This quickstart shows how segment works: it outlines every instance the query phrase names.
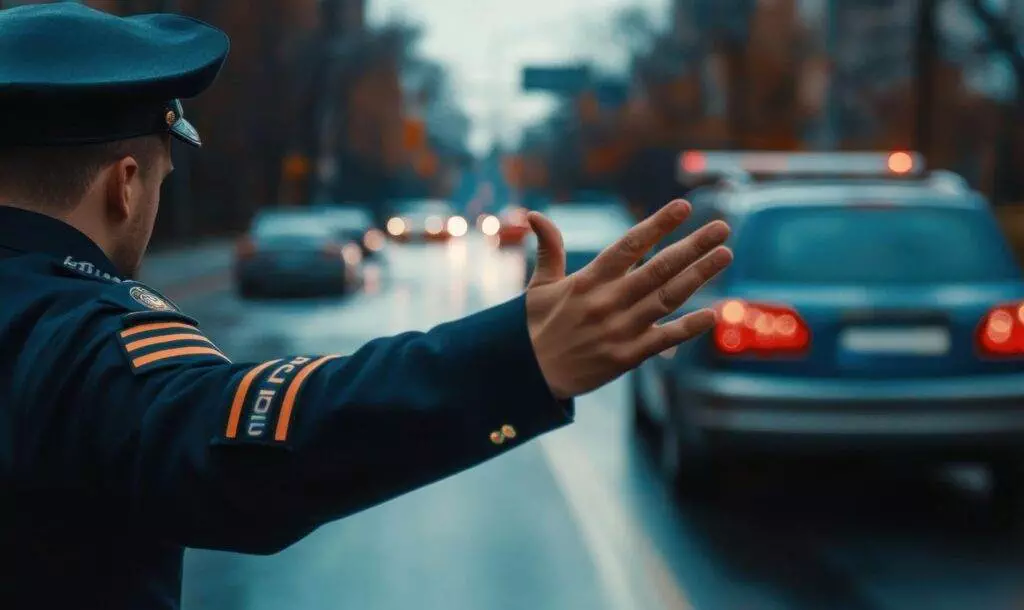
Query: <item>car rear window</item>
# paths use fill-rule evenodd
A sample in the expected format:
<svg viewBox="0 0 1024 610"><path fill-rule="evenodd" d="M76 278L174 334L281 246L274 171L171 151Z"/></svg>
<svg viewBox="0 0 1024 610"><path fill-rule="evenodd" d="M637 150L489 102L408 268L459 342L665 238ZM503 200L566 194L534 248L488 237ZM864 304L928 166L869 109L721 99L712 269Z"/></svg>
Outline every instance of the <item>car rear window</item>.
<svg viewBox="0 0 1024 610"><path fill-rule="evenodd" d="M993 219L976 210L921 206L852 205L769 209L751 216L743 229L734 268L738 276L755 281L821 284L875 284L954 283L996 281L1017 278L1018 272L1001 233Z"/></svg>
<svg viewBox="0 0 1024 610"><path fill-rule="evenodd" d="M335 224L338 228L345 229L353 229L355 230L362 229L373 223L368 213L358 210L339 210L337 211L330 211L326 212L327 218Z"/></svg>
<svg viewBox="0 0 1024 610"><path fill-rule="evenodd" d="M629 228L632 224L625 210L618 206L599 206L571 204L563 204L558 206L553 206L543 212L561 229L578 230L610 233L616 236L620 235L624 228Z"/></svg>
<svg viewBox="0 0 1024 610"><path fill-rule="evenodd" d="M396 208L399 213L405 215L446 215L452 213L452 208L447 203L441 202L426 201L424 202L408 202L400 205Z"/></svg>
<svg viewBox="0 0 1024 610"><path fill-rule="evenodd" d="M629 218L620 206L584 206L572 204L563 204L547 209L545 213L561 231L565 248L569 250L578 250L597 251L603 249L616 241L630 228Z"/></svg>
<svg viewBox="0 0 1024 610"><path fill-rule="evenodd" d="M267 217L259 219L255 224L254 233L257 238L268 239L288 238L292 237L319 238L330 236L331 227L319 217L303 216L281 216L279 217Z"/></svg>

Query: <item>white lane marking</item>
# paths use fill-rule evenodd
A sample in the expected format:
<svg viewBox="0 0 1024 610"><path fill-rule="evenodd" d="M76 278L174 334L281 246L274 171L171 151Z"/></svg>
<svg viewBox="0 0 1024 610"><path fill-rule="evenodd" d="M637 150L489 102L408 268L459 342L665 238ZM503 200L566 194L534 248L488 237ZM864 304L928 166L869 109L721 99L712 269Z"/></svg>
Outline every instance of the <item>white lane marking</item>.
<svg viewBox="0 0 1024 610"><path fill-rule="evenodd" d="M622 505L609 490L581 447L571 434L553 434L539 440L542 452L557 483L575 516L613 608L617 610L694 610L692 605L650 540L634 523Z"/></svg>

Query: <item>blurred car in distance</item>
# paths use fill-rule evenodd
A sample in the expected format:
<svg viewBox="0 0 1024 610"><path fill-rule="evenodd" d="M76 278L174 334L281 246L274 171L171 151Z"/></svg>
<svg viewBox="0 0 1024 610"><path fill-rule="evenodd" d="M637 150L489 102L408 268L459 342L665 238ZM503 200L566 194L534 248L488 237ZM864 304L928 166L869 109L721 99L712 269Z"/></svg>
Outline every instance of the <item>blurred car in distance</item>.
<svg viewBox="0 0 1024 610"><path fill-rule="evenodd" d="M570 274L584 267L603 250L615 242L633 226L634 222L630 214L622 204L614 201L604 201L596 203L582 202L574 202L554 204L542 211L561 230L566 254L566 273ZM524 241L525 259L525 283L528 283L536 264L536 236L531 232Z"/></svg>
<svg viewBox="0 0 1024 610"><path fill-rule="evenodd" d="M384 232L376 226L373 212L368 206L356 203L345 203L343 204L316 204L312 209L323 213L326 221L331 223L337 232L339 239L346 241L355 241L360 244L364 256L369 260L377 259L387 243L387 238Z"/></svg>
<svg viewBox="0 0 1024 610"><path fill-rule="evenodd" d="M501 209L496 215L482 215L478 223L479 230L499 247L514 247L523 246L525 237L532 231L527 221L527 209L517 205L510 205Z"/></svg>
<svg viewBox="0 0 1024 610"><path fill-rule="evenodd" d="M445 241L453 237L464 237L469 229L466 219L457 213L452 205L446 201L434 199L400 201L393 206L385 227L388 234L394 239L401 241Z"/></svg>
<svg viewBox="0 0 1024 610"><path fill-rule="evenodd" d="M715 470L735 457L830 456L990 464L999 486L1019 495L1024 444L1024 281L986 200L953 173L924 171L922 158L909 153L746 153L691 153L682 156L683 173L717 173L728 177L689 193L695 211L684 227L657 246L655 253L704 223L721 218L733 227L734 264L669 318L704 307L715 307L720 318L713 332L649 359L629 375L634 413L640 428L656 436L662 470L679 489L702 496L721 481Z"/></svg>
<svg viewBox="0 0 1024 610"><path fill-rule="evenodd" d="M286 210L263 210L255 217L247 234L239 240L236 252L235 276L238 293L244 297L301 295L346 292L356 289L362 281L363 252L359 237L343 238L330 223L325 222L322 212L308 209Z"/></svg>

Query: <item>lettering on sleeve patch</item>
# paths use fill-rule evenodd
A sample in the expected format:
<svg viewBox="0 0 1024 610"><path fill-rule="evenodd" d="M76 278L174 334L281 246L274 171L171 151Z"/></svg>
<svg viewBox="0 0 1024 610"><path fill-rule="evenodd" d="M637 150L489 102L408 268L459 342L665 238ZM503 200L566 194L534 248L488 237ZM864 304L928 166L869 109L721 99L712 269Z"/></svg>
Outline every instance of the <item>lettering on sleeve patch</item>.
<svg viewBox="0 0 1024 610"><path fill-rule="evenodd" d="M137 374L143 374L153 370L185 363L214 362L231 362L217 346L201 332L192 319L184 316L138 316L131 314L124 316L124 328L118 334L118 340L133 372Z"/></svg>
<svg viewBox="0 0 1024 610"><path fill-rule="evenodd" d="M273 360L254 366L243 375L234 394L222 440L231 443L256 444L279 446L287 444L292 416L301 390L308 377L324 363L341 355L297 356L292 358Z"/></svg>

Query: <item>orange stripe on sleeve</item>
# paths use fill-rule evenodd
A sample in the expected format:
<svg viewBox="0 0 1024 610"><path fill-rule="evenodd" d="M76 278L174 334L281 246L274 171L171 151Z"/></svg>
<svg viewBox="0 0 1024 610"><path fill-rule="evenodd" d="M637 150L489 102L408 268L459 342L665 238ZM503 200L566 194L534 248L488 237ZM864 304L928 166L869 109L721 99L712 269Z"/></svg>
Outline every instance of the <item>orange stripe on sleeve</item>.
<svg viewBox="0 0 1024 610"><path fill-rule="evenodd" d="M296 376L289 385L283 400L277 422L275 433L275 440L280 441L286 440L290 423L291 415L297 395L304 381L318 368L329 360L340 358L340 355L328 355L320 358L306 365Z"/></svg>
<svg viewBox="0 0 1024 610"><path fill-rule="evenodd" d="M180 328L189 329L194 331L198 329L193 325L177 322L166 322L162 323L154 323L144 324L127 329L121 332L120 336L124 338L149 331L170 329L175 328Z"/></svg>
<svg viewBox="0 0 1024 610"><path fill-rule="evenodd" d="M166 349L135 358L132 362L133 367L138 368L156 362L172 358L195 355L216 355L226 359L220 351L214 348L200 347L183 347L179 348Z"/></svg>
<svg viewBox="0 0 1024 610"><path fill-rule="evenodd" d="M260 364L252 369L244 375L235 393L230 412L226 430L226 438L234 438L237 436L237 431L246 396L255 378L263 371L269 367L280 362L281 358Z"/></svg>
<svg viewBox="0 0 1024 610"><path fill-rule="evenodd" d="M184 340L192 340L205 342L213 345L212 341L201 334L195 333L182 333L178 334L163 335L137 340L126 345L125 349L130 352L153 345Z"/></svg>

